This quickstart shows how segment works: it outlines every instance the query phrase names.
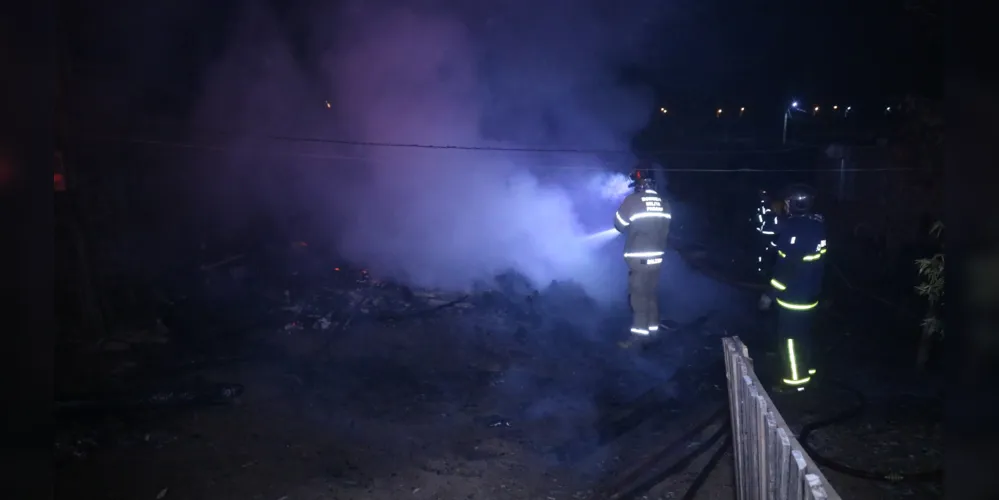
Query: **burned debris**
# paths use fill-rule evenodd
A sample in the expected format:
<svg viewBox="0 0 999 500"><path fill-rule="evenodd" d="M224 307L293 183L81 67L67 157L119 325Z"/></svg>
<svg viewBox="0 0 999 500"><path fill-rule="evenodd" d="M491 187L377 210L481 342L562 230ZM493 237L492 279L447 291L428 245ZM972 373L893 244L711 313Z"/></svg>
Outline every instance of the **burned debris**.
<svg viewBox="0 0 999 500"><path fill-rule="evenodd" d="M509 271L464 292L416 289L378 277L363 268L318 256L318 252L302 242L291 242L279 260L265 259L247 251L193 266L185 273L176 273L147 298L145 327L125 330L69 352L100 368L90 384L64 384L55 404L62 430L56 443L64 458L85 457L99 447L111 447L129 442L112 431L125 424L143 435L154 431L161 415L190 411L210 411L213 406L234 404L258 390L254 383L232 377L253 367L275 366L288 392L327 403L362 391L382 390L381 398L402 390L411 404L454 405L446 400L454 394L467 392L465 407L479 407L483 415L482 428L511 428L533 410L511 404L483 405L482 392L524 392L523 384L552 386L561 362L548 359L561 348L563 357L575 357L582 347L570 345L569 338L596 323L601 311L577 284L553 281L539 291L524 276ZM403 366L385 356L400 349L412 357L442 355L450 361L416 361L417 366ZM331 383L345 391L332 395Z"/></svg>

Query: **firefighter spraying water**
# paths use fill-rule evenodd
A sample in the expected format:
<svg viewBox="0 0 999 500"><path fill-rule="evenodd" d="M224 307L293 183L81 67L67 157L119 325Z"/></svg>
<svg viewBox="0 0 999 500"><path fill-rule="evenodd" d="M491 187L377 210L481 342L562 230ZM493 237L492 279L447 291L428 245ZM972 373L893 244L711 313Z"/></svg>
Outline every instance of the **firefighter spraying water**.
<svg viewBox="0 0 999 500"><path fill-rule="evenodd" d="M620 345L625 348L630 347L635 339L647 339L659 330L660 321L658 305L658 284L671 218L670 205L656 191L647 164L640 163L631 176L634 192L626 197L615 214L615 229L626 235L623 257L629 267L629 295L633 315L629 339Z"/></svg>
<svg viewBox="0 0 999 500"><path fill-rule="evenodd" d="M630 194L634 191L634 180L620 173L615 173L600 177L595 177L591 182L591 189L599 194L602 199L618 201ZM587 235L583 239L588 245L595 246L600 246L612 240L622 233L612 226L607 229Z"/></svg>

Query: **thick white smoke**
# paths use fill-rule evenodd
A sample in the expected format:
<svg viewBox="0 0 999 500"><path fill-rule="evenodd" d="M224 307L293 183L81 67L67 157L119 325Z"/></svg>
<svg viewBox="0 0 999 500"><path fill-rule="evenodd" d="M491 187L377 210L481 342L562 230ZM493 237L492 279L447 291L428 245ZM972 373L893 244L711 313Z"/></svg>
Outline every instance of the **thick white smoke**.
<svg viewBox="0 0 999 500"><path fill-rule="evenodd" d="M365 141L481 146L600 147L626 149L630 134L642 125L652 103L641 94L611 84L620 56L602 50L580 55L578 48L594 47L595 39L575 48L559 37L533 40L530 49L506 31L499 38L474 37L457 14L438 11L430 14L357 2L341 22L340 48L330 54L327 66L334 86L336 112L353 138ZM619 286L608 286L618 260L610 261L584 237L591 233L584 220L603 220L610 224L615 206L628 191L625 176L597 170L573 170L571 179L545 171L552 161L532 154L384 148L365 151L372 180L362 191L346 196L344 210L354 212L341 237L343 254L374 269L426 286L463 287L513 267L541 286L554 279L577 279L597 298L621 297ZM586 25L589 36L615 32L585 14L585 5L574 3L561 12L579 26ZM511 27L529 35L539 33L540 23L556 21L559 16L551 15L541 19L521 18ZM592 157L564 155L555 160L563 165L596 163ZM617 168L626 169L632 159L623 155ZM509 12L525 14L525 6L514 4ZM508 140L488 140L482 130L492 130L489 136ZM480 56L493 54L491 66ZM556 22L549 29L565 29Z"/></svg>
<svg viewBox="0 0 999 500"><path fill-rule="evenodd" d="M204 160L207 175L199 189L216 209L204 216L206 226L255 228L265 214L277 227L297 212L308 212L343 256L379 274L427 287L465 288L509 269L521 272L541 287L553 280L576 280L596 299L623 299L625 272L612 244L596 245L585 236L609 228L617 205L627 192L625 172L635 161L627 152L632 136L647 120L653 105L648 92L618 83L619 70L639 51L643 9L623 14L595 9L598 2L533 2L517 0L498 6L482 2L433 3L433 8L397 7L385 2L355 0L333 12L316 10L296 14L308 35L290 33L266 7L247 8L220 61L211 66L192 129L246 132L244 137L227 137L224 145L249 152ZM261 135L330 138L367 142L519 148L619 150L626 153L603 155L337 145L319 142L259 140ZM305 59L295 43L310 45Z"/></svg>
<svg viewBox="0 0 999 500"><path fill-rule="evenodd" d="M619 173L606 173L593 176L590 180L589 187L590 191L607 200L618 201L624 198L631 190L629 178L623 174Z"/></svg>

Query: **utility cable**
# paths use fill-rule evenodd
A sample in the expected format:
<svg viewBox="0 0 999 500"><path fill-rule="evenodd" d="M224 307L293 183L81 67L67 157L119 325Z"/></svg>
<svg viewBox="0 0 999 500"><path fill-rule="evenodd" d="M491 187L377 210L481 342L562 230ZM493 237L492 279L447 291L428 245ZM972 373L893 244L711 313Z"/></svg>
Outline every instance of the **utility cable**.
<svg viewBox="0 0 999 500"><path fill-rule="evenodd" d="M397 142L366 141L286 136L260 136L259 138L278 142L322 144L374 148L441 150L479 152L538 153L605 155L617 154L624 155L634 155L635 151L615 149L546 148L530 147L480 146ZM228 150L228 146L149 138L120 137L102 136L95 139L103 141L203 149ZM717 154L736 153L759 154L801 151L815 148L804 146L791 148L727 150L714 149L688 150L681 149L646 151L642 153L651 155L660 154ZM353 159L366 159L362 157L343 157Z"/></svg>
<svg viewBox="0 0 999 500"><path fill-rule="evenodd" d="M553 149L490 147L441 145L410 143L394 143L282 137L267 137L267 139L287 141L321 142L364 147L408 148L459 151L488 152L523 152L569 154L620 154L635 155L633 151L619 150ZM663 172L739 173L822 172L870 172L915 171L920 169L887 167L869 168L793 168L779 169L757 168L678 168L662 167ZM139 138L118 138L104 137L100 140L172 148L224 152L236 152L249 153L259 151L252 148L239 148L214 144L202 144L190 142ZM790 149L720 150L669 150L642 152L646 154L738 155L759 154L774 154L814 148L803 147ZM344 154L305 153L282 151L277 152L271 151L267 154L322 160L367 161L371 158ZM602 166L547 166L544 168L582 170L607 170Z"/></svg>
<svg viewBox="0 0 999 500"><path fill-rule="evenodd" d="M765 154L788 153L823 149L826 145L802 145L790 147L770 148L724 149L684 149L678 148L641 151L636 152L630 149L517 146L492 146L449 144L433 144L417 142L376 141L317 137L224 132L218 132L214 134L226 136L232 139L254 140L259 139L288 143L298 143L321 144L370 148L423 149L481 152L532 153L551 153L601 155L633 155L688 154L697 155L720 154ZM128 142L141 144L174 145L181 147L189 147L195 144L185 141L174 141L158 138L103 135L90 135L86 139L115 142ZM878 149L878 146L864 145L850 147L854 150ZM217 148L226 148L216 144L203 146Z"/></svg>
<svg viewBox="0 0 999 500"><path fill-rule="evenodd" d="M610 149L549 148L529 147L447 145L437 145L421 143L409 143L349 140L306 137L276 136L270 136L269 139L292 142L318 143L357 146L390 148L427 149L440 149L466 151L521 152L534 153L565 153L588 154L625 154L630 155L635 154L632 150ZM648 151L643 151L644 154L704 154L733 153L756 154L776 153L806 150L815 147L803 146L788 148L765 148L734 150L689 150L679 149Z"/></svg>

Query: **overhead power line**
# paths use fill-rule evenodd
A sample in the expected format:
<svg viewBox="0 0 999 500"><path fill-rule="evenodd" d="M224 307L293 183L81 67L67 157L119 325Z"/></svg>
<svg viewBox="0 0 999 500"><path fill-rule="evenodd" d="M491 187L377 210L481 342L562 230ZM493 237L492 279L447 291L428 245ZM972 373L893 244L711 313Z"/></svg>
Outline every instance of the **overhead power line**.
<svg viewBox="0 0 999 500"><path fill-rule="evenodd" d="M630 150L610 149L549 148L527 147L477 146L449 145L438 145L414 143L402 143L332 139L299 137L273 136L269 138L282 141L346 145L366 147L450 150L466 151L515 152L538 153L591 154L620 154L633 155L636 153ZM765 149L725 150L700 150L678 149L650 151L644 151L643 154L727 154L731 153L746 154L769 154L786 152L799 151L812 148L807 146L801 146L793 148Z"/></svg>
<svg viewBox="0 0 999 500"><path fill-rule="evenodd" d="M635 151L620 149L549 148L526 147L479 146L367 141L305 137L277 136L259 136L260 139L292 143L311 143L373 148L384 148L492 152L529 153L581 154L598 155L636 155ZM711 149L673 149L642 151L638 153L647 155L666 154L716 155L735 154L775 154L817 149L817 146L798 146L787 148L762 148L733 150ZM156 139L102 136L99 140L118 142L127 142L140 144L175 145L179 147L186 147L212 149L231 149L231 146L223 146ZM864 146L860 149L867 149L873 147Z"/></svg>
<svg viewBox="0 0 999 500"><path fill-rule="evenodd" d="M364 147L424 149L482 152L521 152L575 154L623 154L634 155L632 151L620 150L553 149L531 148L506 148L502 147L438 145L411 143L398 143L272 136L267 138L281 141L323 143ZM664 167L665 172L694 172L717 173L754 172L864 172L912 171L914 168L810 168L771 169L757 168L676 168ZM258 148L246 148L189 142L139 138L118 138L102 137L100 140L169 148L223 152L239 152L246 153L259 152ZM739 150L664 150L647 152L643 154L671 154L676 153L706 155L776 154L817 148L803 146L794 148ZM334 153L309 153L285 151L268 151L267 154L322 160L334 160L369 161L368 157ZM581 165L549 166L545 168L581 170L607 170L601 167ZM873 148L865 146L861 149Z"/></svg>

